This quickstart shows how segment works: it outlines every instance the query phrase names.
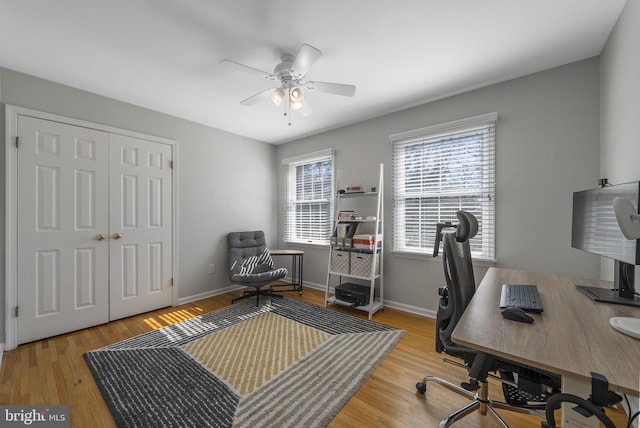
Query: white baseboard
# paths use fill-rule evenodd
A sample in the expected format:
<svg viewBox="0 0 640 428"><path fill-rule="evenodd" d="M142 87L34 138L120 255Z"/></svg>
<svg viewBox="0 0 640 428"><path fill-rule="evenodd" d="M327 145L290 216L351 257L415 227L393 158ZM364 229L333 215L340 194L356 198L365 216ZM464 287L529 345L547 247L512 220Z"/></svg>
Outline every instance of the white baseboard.
<svg viewBox="0 0 640 428"><path fill-rule="evenodd" d="M238 285L230 285L230 286L218 289L212 290L211 291L181 298L178 299L177 305L180 305L215 296L238 290L245 288L244 286Z"/></svg>
<svg viewBox="0 0 640 428"><path fill-rule="evenodd" d="M435 319L436 317L436 312L434 311L401 303L388 300L385 299L384 306L402 311L427 317ZM244 288L243 286L233 285L226 287L178 299L178 305L184 304L234 291ZM304 282L304 286L321 291L325 291L325 285L307 282ZM329 290L333 292L333 289Z"/></svg>
<svg viewBox="0 0 640 428"><path fill-rule="evenodd" d="M436 312L434 311L401 303L397 302L390 301L385 299L385 306L402 311L419 315L434 319L436 318Z"/></svg>
<svg viewBox="0 0 640 428"><path fill-rule="evenodd" d="M436 312L434 311L397 302L391 301L385 298L384 306L390 308L435 319L436 317ZM324 284L317 284L304 282L304 286L322 291L326 290ZM333 292L333 287L331 287L329 291Z"/></svg>

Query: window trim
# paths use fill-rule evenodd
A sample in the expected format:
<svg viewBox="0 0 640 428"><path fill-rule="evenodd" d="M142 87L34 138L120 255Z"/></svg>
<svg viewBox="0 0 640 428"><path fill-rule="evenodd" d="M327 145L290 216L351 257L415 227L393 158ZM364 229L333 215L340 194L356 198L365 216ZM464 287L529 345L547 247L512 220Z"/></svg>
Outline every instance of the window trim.
<svg viewBox="0 0 640 428"><path fill-rule="evenodd" d="M284 217L282 238L284 242L291 244L301 244L323 246L328 246L330 242L331 228L333 224L335 197L335 152L333 148L329 148L300 155L292 156L281 160L285 170L284 175ZM323 161L326 160L331 160L331 191L328 199L329 205L329 216L327 225L329 230L325 240L289 239L289 230L296 227L290 227L290 212L289 204L296 201L290 198L291 184L291 170L298 166Z"/></svg>
<svg viewBox="0 0 640 428"><path fill-rule="evenodd" d="M396 209L398 189L398 159L396 159L397 150L401 150L400 146L406 146L428 140L434 140L440 137L451 136L487 126L493 126L494 134L489 148L492 165L483 161L483 170L491 168L487 179L483 180L483 195L486 191L491 196L488 201L482 202L482 210L487 212L486 222L482 225L482 229L488 232L488 240L482 239L482 255L474 254L474 259L487 261L492 263L496 261L496 204L495 200L496 180L496 159L495 161L497 112L495 112L434 125L390 135L389 138L392 145L392 204L393 208L392 221L392 252L399 254L422 256L431 254L434 245L418 247L413 251L405 245L399 245L397 232L402 228L404 214ZM483 144L482 152L485 153L486 149Z"/></svg>

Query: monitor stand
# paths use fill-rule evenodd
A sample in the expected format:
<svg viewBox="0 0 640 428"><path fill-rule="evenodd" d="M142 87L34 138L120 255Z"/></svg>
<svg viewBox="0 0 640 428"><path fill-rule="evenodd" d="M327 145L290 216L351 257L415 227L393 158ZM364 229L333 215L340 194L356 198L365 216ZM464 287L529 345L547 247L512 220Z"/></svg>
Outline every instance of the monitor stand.
<svg viewBox="0 0 640 428"><path fill-rule="evenodd" d="M595 301L602 302L625 305L629 306L640 307L640 297L634 295L632 298L620 297L617 291L605 288L576 285L576 288L581 292L590 298Z"/></svg>

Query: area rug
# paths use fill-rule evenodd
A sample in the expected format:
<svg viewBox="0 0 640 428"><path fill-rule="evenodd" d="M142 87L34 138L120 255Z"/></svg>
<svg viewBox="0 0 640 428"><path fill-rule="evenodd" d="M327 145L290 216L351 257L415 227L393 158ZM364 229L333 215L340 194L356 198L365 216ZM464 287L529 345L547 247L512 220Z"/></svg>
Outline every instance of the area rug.
<svg viewBox="0 0 640 428"><path fill-rule="evenodd" d="M404 331L284 296L266 301L257 307L252 299L86 353L84 357L118 427L325 427L403 336Z"/></svg>

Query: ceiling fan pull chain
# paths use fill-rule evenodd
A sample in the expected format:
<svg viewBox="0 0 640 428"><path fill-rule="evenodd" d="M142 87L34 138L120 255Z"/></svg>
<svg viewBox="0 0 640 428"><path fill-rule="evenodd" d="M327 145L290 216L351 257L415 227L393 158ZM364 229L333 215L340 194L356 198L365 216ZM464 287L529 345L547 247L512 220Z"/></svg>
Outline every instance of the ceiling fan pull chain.
<svg viewBox="0 0 640 428"><path fill-rule="evenodd" d="M286 109L285 116L288 116L288 126L291 126L291 107L290 102L291 104L290 95L290 88L287 88L286 91Z"/></svg>

